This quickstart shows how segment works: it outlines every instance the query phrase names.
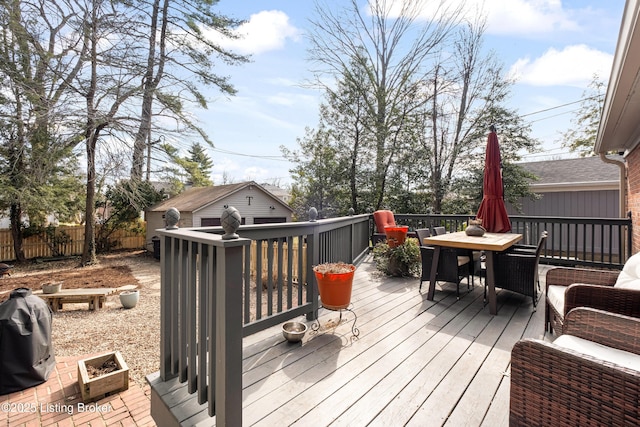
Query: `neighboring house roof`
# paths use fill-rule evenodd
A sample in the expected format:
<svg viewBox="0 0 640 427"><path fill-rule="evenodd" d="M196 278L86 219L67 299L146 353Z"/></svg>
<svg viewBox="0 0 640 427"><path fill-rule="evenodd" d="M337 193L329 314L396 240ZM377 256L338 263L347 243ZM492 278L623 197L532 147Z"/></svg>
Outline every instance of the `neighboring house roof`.
<svg viewBox="0 0 640 427"><path fill-rule="evenodd" d="M163 212L173 206L180 211L185 212L195 212L221 200L249 186L255 186L255 188L267 194L276 200L289 210L293 211L291 207L274 195L255 182L251 181L225 185L202 187L197 187L191 188L175 196L161 202L147 209L147 211L156 212Z"/></svg>
<svg viewBox="0 0 640 427"><path fill-rule="evenodd" d="M564 191L596 190L613 189L618 189L620 177L620 170L618 166L604 162L598 157L583 157L579 158L522 163L518 165L540 178L530 184L532 191L537 192ZM610 159L621 161L623 156L609 156Z"/></svg>
<svg viewBox="0 0 640 427"><path fill-rule="evenodd" d="M171 184L167 182L159 181L150 181L151 186L158 192L163 191L167 194L171 188Z"/></svg>
<svg viewBox="0 0 640 427"><path fill-rule="evenodd" d="M289 191L278 186L266 183L261 184L261 186L266 190L273 194L275 196L286 202L288 202L290 195Z"/></svg>

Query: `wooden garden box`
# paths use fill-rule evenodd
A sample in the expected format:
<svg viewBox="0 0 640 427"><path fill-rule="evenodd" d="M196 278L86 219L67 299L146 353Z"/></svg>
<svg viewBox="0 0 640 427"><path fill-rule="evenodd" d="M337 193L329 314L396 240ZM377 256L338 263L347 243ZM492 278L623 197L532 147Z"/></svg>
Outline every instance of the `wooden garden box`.
<svg viewBox="0 0 640 427"><path fill-rule="evenodd" d="M128 389L129 373L129 369L122 356L119 350L90 358L84 359L78 361L78 381L84 403L94 401L113 393L123 391ZM114 360L118 369L112 372L92 378L88 375L87 366L100 367L106 362Z"/></svg>

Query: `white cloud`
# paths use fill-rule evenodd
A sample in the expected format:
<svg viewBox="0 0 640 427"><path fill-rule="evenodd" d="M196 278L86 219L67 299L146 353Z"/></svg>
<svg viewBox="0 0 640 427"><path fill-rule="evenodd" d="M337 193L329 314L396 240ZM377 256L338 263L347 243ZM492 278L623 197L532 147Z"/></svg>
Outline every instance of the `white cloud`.
<svg viewBox="0 0 640 427"><path fill-rule="evenodd" d="M268 78L264 80L266 84L267 83L276 86L293 87L298 86L301 84L299 82L291 78L284 77L280 77L272 78Z"/></svg>
<svg viewBox="0 0 640 427"><path fill-rule="evenodd" d="M251 15L248 21L236 30L237 34L243 37L239 39L232 39L224 38L218 34L210 36L216 41L226 48L241 54L258 54L274 50L278 50L284 48L286 41L289 39L296 41L300 38L300 31L294 26L290 24L288 15L282 11L273 10L269 11L263 11Z"/></svg>
<svg viewBox="0 0 640 427"><path fill-rule="evenodd" d="M274 172L266 168L258 166L246 166L247 160L243 159L233 160L227 157L221 158L214 158L215 166L212 168L211 177L215 185L220 185L224 183L243 182L253 180L260 182L267 180L273 177ZM256 161L249 159L249 163Z"/></svg>
<svg viewBox="0 0 640 427"><path fill-rule="evenodd" d="M243 180L249 181L250 180L254 180L260 182L271 176L272 176L272 172L264 168L256 166L252 166L244 168L244 173Z"/></svg>
<svg viewBox="0 0 640 427"><path fill-rule="evenodd" d="M420 15L425 19L433 19L438 16L449 15L456 10L461 9L464 18L475 21L478 16L487 16L487 33L503 35L507 34L530 37L557 31L575 31L579 29L579 23L572 18L579 14L579 10L564 8L560 0L447 0L446 2L432 1L425 1ZM396 15L400 12L402 4L407 0L392 0L388 6L392 15Z"/></svg>
<svg viewBox="0 0 640 427"><path fill-rule="evenodd" d="M528 36L543 34L548 34L558 31L578 31L580 26L572 17L572 13L563 7L561 0L485 0L484 10L487 15L488 33L504 35L506 34Z"/></svg>
<svg viewBox="0 0 640 427"><path fill-rule="evenodd" d="M524 83L536 86L551 86L562 85L580 87L586 87L596 73L602 79L608 79L613 58L614 56L582 44L569 46L560 51L554 48L550 48L541 56L532 61L528 58L521 58L511 67L510 74L515 76L519 83Z"/></svg>
<svg viewBox="0 0 640 427"><path fill-rule="evenodd" d="M292 106L296 104L296 98L290 94L284 93L278 93L267 97L266 100L268 103L277 105L286 106Z"/></svg>

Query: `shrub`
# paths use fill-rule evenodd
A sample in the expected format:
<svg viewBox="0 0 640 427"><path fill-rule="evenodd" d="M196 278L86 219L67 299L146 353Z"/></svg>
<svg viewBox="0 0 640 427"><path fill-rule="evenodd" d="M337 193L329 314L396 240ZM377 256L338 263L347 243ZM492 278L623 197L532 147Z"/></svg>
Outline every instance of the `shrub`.
<svg viewBox="0 0 640 427"><path fill-rule="evenodd" d="M421 266L421 259L420 250L417 239L413 238L407 238L403 244L396 247L392 248L385 242L381 242L376 245L373 250L374 261L377 269L391 276L412 276L420 274Z"/></svg>

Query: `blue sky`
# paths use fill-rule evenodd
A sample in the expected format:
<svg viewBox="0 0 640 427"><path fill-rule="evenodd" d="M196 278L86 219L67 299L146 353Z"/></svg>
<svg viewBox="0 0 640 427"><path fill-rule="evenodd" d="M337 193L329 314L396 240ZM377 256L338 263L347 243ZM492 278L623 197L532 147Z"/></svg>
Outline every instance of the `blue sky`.
<svg viewBox="0 0 640 427"><path fill-rule="evenodd" d="M216 146L208 152L214 163L212 178L215 184L252 180L285 185L291 182L289 171L291 165L282 158L279 147L297 148L296 139L304 136L305 127L316 127L318 120L318 107L322 93L300 86L304 81L311 78L307 61L305 34L313 11L312 0L220 0L217 8L222 14L246 20L247 24L240 29L245 35L244 39L226 45L237 53L252 54L252 62L238 67L218 67L217 72L229 76L238 92L236 96L227 98L215 93L210 94L209 110L195 112ZM624 0L589 0L579 1L543 0L465 0L465 7L476 7L483 3L488 22L484 48L494 50L503 62L506 69L515 74L518 79L508 104L533 124L533 136L543 141L544 153L529 157L530 162L568 155L560 146L560 135L569 128L577 104L554 108L580 99L595 72L608 81L624 5ZM322 0L330 7L344 3L339 0Z"/></svg>

